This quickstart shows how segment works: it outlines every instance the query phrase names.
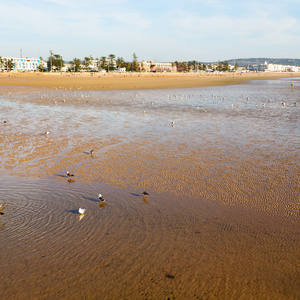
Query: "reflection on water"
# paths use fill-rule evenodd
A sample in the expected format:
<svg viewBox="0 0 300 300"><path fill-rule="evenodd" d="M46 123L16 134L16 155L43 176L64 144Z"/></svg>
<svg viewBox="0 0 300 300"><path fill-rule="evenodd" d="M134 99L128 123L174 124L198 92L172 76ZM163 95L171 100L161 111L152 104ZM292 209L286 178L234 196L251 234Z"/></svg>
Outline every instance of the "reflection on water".
<svg viewBox="0 0 300 300"><path fill-rule="evenodd" d="M36 297L45 298L94 298L100 295L105 299L127 298L138 299L160 299L173 296L178 299L253 297L278 298L297 298L300 292L299 271L299 200L300 112L299 81L293 79L294 86L287 80L252 82L247 85L171 90L90 92L26 90L15 88L13 93L0 96L1 120L5 120L0 129L2 147L0 151L1 159L0 212L0 245L2 278L0 286L4 299ZM98 202L99 189L109 197L109 205ZM65 176L67 170L75 170L72 179ZM140 193L144 189L151 190L151 197ZM86 208L86 214L78 214L78 207Z"/></svg>
<svg viewBox="0 0 300 300"><path fill-rule="evenodd" d="M102 208L106 206L106 202L101 202L100 204L99 202L99 207Z"/></svg>

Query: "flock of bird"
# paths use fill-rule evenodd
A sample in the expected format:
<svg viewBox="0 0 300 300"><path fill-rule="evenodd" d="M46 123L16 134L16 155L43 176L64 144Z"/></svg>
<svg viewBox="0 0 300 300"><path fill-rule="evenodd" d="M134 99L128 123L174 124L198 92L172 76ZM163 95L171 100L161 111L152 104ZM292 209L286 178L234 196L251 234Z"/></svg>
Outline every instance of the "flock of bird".
<svg viewBox="0 0 300 300"><path fill-rule="evenodd" d="M198 96L204 100L205 101L209 100L208 99L207 97L203 97L202 93L201 95L193 94L188 95L182 94L165 94L163 95L169 99L175 98L174 99L178 98L180 100L195 98ZM94 94L84 94L84 92L78 92L82 94L78 96L77 92L74 92L74 96L79 97L78 101L79 100L83 98L89 98L95 96ZM225 97L223 97L212 94L211 97L213 99L218 99L222 102L224 102L229 99ZM287 105L284 98L282 101L278 103L282 110L283 109L287 107ZM265 102L260 105L255 106L258 108L265 108L267 107ZM231 104L231 109L238 108L239 104ZM139 94L134 94L136 95L131 95L132 100L133 99L139 96L143 96L143 94L137 95ZM250 97L246 97L246 103L250 103ZM62 93L62 94L56 96L58 97L65 97L66 95ZM144 104L147 99L148 98L142 98L142 103ZM171 121L171 126L174 127L175 125L175 121ZM47 137L50 133L47 131L43 133ZM144 110L143 109L142 113L144 116L147 112L148 111ZM58 103L56 99L53 99L55 105ZM42 99L48 96L44 95L39 98ZM272 102L269 98L266 102L270 103ZM295 103L294 101L294 106L298 105L297 100ZM207 114L209 110L204 110L204 113ZM196 110L200 110L200 106L197 106ZM65 102L67 101L63 98L61 102ZM77 126L81 123L77 121L76 124ZM153 106L155 102L151 102L151 106ZM93 154L93 150L91 150L90 154ZM119 114L115 111L115 115ZM242 98L244 98L244 95L241 95ZM101 102L105 100L99 100ZM124 94L122 91L122 95ZM112 100L108 100L109 102Z"/></svg>
<svg viewBox="0 0 300 300"><path fill-rule="evenodd" d="M98 198L99 202L100 202L99 207L103 207L106 202L106 200L103 196L102 194L98 194ZM86 210L86 209L80 207L78 210L80 221L85 214ZM69 172L68 170L66 173L68 177L71 177L76 176L74 174ZM149 194L149 193L145 191L142 193L143 197L147 197ZM0 212L1 210L1 204L0 206ZM93 151L92 149L91 151Z"/></svg>
<svg viewBox="0 0 300 300"><path fill-rule="evenodd" d="M103 196L102 194L98 194L98 199L100 203L99 206L100 208L104 206L105 206L106 202L106 200ZM86 209L80 207L78 210L79 215L79 219L81 220L85 214L86 213ZM142 193L143 197L147 197L149 194L149 193L145 191ZM147 200L146 202L148 202Z"/></svg>
<svg viewBox="0 0 300 300"><path fill-rule="evenodd" d="M100 202L99 207L101 207L105 206L106 202L106 200L103 196L102 194L98 194L98 198L99 202ZM86 209L80 207L78 210L79 216L80 221L85 214L86 212ZM4 205L0 203L0 215L4 215L3 209L4 211ZM142 193L143 197L147 197L149 194L149 193L145 191ZM69 177L74 176L76 175L72 174L68 171L67 172L67 176Z"/></svg>
<svg viewBox="0 0 300 300"><path fill-rule="evenodd" d="M169 95L164 94L170 99L173 98L179 98L179 100L183 100L189 98L194 98L198 95L195 94L189 95L178 94L180 95L175 94ZM100 203L105 203L106 201L103 196L99 193L98 198L98 199ZM83 208L79 208L78 211L79 215L84 215L87 209ZM282 109L286 107L286 101L285 103L283 98L280 106ZM82 93L80 98L87 98L91 96ZM220 97L220 101L223 102L228 99L225 98L227 97ZM239 104L233 104L232 103L231 108L238 107L239 107ZM70 177L75 176L68 171L67 172L67 176ZM147 192L143 192L143 197L147 197L149 195ZM246 97L246 103L250 103L250 97ZM262 109L266 107L266 103L262 103L261 105ZM218 99L218 96L214 95L210 96L214 99ZM175 125L175 121L172 121L170 126L174 127ZM93 155L94 151L95 150L90 150L89 154ZM46 131L44 135L48 136L50 132ZM57 99L52 99L54 100L54 104L57 104ZM145 102L146 98L143 98L143 105ZM297 106L297 102L295 102L293 106ZM201 106L197 106L197 110L199 110ZM145 110L143 110L143 114L147 114ZM134 99L134 95L133 94L130 98ZM66 102L65 98L61 101ZM271 103L270 99L266 102ZM204 98L204 101L207 101L207 98ZM152 107L154 104L152 101L151 103ZM46 96L44 95L45 96L41 96L41 99ZM76 92L74 92L74 95L76 95ZM66 96L63 93L62 96ZM202 98L202 95L200 95L200 98ZM207 113L206 109L204 113ZM242 95L243 99L244 95ZM79 122L77 122L78 126ZM259 106L256 107L259 108ZM5 120L4 123L6 122Z"/></svg>

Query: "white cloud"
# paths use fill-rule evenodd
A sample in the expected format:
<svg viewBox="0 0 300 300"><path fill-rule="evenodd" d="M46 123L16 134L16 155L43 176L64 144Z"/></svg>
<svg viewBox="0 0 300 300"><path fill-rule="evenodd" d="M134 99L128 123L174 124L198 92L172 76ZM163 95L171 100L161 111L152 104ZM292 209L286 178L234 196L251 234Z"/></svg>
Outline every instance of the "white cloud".
<svg viewBox="0 0 300 300"><path fill-rule="evenodd" d="M280 38L293 37L297 34L296 28L299 28L299 20L291 17L287 17L283 16L279 18L273 18L266 13L262 12L242 18L235 18L225 15L203 17L199 16L195 13L179 11L168 12L169 29L180 34L181 38L186 38L211 39L209 40L217 39L222 40L228 38L239 40L254 39L259 39L274 43L278 42Z"/></svg>
<svg viewBox="0 0 300 300"><path fill-rule="evenodd" d="M67 49L69 57L90 55L93 49L100 52L104 55L108 52L112 52L130 59L133 52L142 53L141 59L151 59L152 55L161 60L190 59L213 56L217 58L227 54L231 57L244 56L245 51L252 51L253 58L262 51L276 50L279 56L284 56L287 51L297 57L300 45L299 18L295 12L299 9L298 0L270 0L260 1L214 0L210 1L198 0L164 0L147 3L130 0L22 0L13 0L9 3L0 2L0 21L1 37L0 46L3 47L5 40L5 47L13 49L16 43L23 44L32 44L47 48Z"/></svg>

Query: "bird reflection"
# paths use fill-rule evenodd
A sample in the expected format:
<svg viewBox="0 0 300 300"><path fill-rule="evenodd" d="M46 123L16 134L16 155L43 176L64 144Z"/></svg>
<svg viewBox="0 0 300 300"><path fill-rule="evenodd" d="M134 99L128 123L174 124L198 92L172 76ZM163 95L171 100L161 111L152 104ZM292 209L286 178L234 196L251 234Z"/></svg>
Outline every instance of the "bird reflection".
<svg viewBox="0 0 300 300"><path fill-rule="evenodd" d="M106 202L103 202L99 203L99 208L105 207L106 206Z"/></svg>
<svg viewBox="0 0 300 300"><path fill-rule="evenodd" d="M81 219L87 214L84 213L79 215L79 220L83 220Z"/></svg>

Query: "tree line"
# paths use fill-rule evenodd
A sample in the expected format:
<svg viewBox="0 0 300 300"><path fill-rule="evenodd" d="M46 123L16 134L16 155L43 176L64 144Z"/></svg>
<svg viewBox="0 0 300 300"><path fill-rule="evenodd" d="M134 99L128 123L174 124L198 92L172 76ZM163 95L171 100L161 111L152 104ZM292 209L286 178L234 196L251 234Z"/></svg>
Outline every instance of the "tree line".
<svg viewBox="0 0 300 300"><path fill-rule="evenodd" d="M145 70L141 69L138 63L138 59L137 55L133 52L132 62L128 62L124 61L123 57L117 57L113 54L94 59L92 56L86 57L82 60L78 58L74 58L74 59L70 61L70 67L68 71L74 72L87 71L113 71L117 68L123 68L127 71L132 71L136 72ZM181 62L176 61L171 64L176 67L178 72L204 71L208 69L210 70L223 71L230 71L228 61L221 62L220 61L215 65L200 63L194 60L193 61ZM51 50L50 55L47 61L47 70L54 71L61 71L65 66L65 62L62 57L62 56L58 54L54 54ZM0 57L0 70L5 69L9 71L13 70L15 66L13 59L3 61L2 57ZM42 64L40 64L39 71L47 71ZM234 69L237 70L239 66L237 62L235 62ZM155 65L150 65L150 70L153 71ZM41 56L40 58L41 62L43 60Z"/></svg>
<svg viewBox="0 0 300 300"><path fill-rule="evenodd" d="M75 58L69 62L71 66L68 71L76 72L85 71L113 71L116 69L125 68L126 71L146 71L139 67L137 54L133 53L132 62L127 62L121 57L117 57L113 54L109 54L108 56L103 56L99 58L93 58L92 56L86 57L82 60L78 58ZM193 61L181 62L176 61L171 64L176 67L178 72L204 71L208 69L210 70L223 71L230 71L228 61L221 62L220 61L215 65L201 63L194 60ZM54 54L50 50L50 55L48 59L47 64L48 70L56 71L60 71L65 66L64 62L62 58L59 54ZM238 68L238 64L236 61L234 68L236 71ZM151 72L155 66L155 65L150 66Z"/></svg>
<svg viewBox="0 0 300 300"><path fill-rule="evenodd" d="M193 61L181 62L175 61L174 64L176 67L178 72L183 72L200 71L204 71L208 70L219 71L223 72L230 71L229 63L225 60L224 62L218 61L218 63L213 65L214 64L207 64L196 62L194 59ZM234 66L234 70L237 70L239 66L237 62L236 62Z"/></svg>
<svg viewBox="0 0 300 300"><path fill-rule="evenodd" d="M116 58L115 54L110 54L107 56L103 56L99 58L94 58L91 56L86 57L82 60L78 58L75 58L69 62L70 66L69 71L73 72L88 71L103 71L101 70L109 71L113 71L117 68L124 68L128 71L139 71L139 66L137 61L138 57L134 52L133 54L133 58L132 62L127 62L121 57ZM47 66L48 70L55 71L61 71L65 67L65 63L61 55L55 54L50 50L50 55L47 61ZM40 71L45 71L43 66L40 64ZM40 60L44 60L41 58L40 56Z"/></svg>

